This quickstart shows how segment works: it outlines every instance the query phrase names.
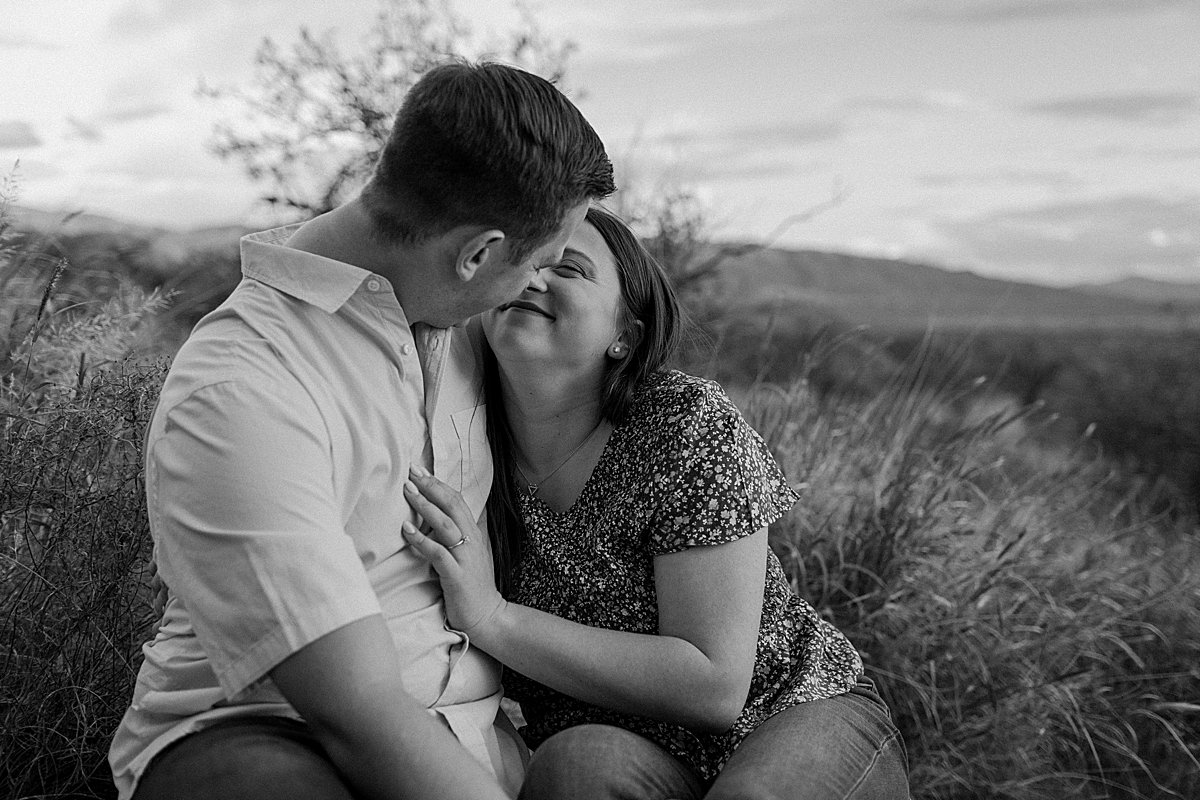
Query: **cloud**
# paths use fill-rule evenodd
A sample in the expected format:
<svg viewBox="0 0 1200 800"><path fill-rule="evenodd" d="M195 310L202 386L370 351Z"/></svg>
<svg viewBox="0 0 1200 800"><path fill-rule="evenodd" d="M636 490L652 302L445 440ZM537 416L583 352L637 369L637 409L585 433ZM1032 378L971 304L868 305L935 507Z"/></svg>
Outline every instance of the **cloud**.
<svg viewBox="0 0 1200 800"><path fill-rule="evenodd" d="M32 50L49 51L61 49L60 45L47 42L31 37L15 34L0 33L0 50Z"/></svg>
<svg viewBox="0 0 1200 800"><path fill-rule="evenodd" d="M286 0L130 0L109 16L102 38L134 51L144 47L154 52L170 49L170 61L160 63L160 70L156 74L138 73L141 79L167 79L195 81L198 72L203 71L214 77L227 74L252 59L254 51L264 38L272 38L286 47L298 38L299 29L306 25L319 34L328 29L359 28L374 19L381 4L367 0L347 0L334 4L298 3Z"/></svg>
<svg viewBox="0 0 1200 800"><path fill-rule="evenodd" d="M910 94L898 96L861 96L850 98L844 104L846 108L852 111L875 111L905 113L988 112L994 109L994 104L986 100L958 92L943 92L927 91L917 94Z"/></svg>
<svg viewBox="0 0 1200 800"><path fill-rule="evenodd" d="M148 120L171 112L171 108L163 103L150 101L146 102L119 104L100 113L94 118L97 123L119 123Z"/></svg>
<svg viewBox="0 0 1200 800"><path fill-rule="evenodd" d="M918 113L936 110L942 110L948 106L938 103L930 97L922 95L909 95L900 97L864 96L849 99L846 103L847 108L858 110L896 112L914 112Z"/></svg>
<svg viewBox="0 0 1200 800"><path fill-rule="evenodd" d="M713 181L775 180L813 174L828 167L817 145L838 140L846 134L847 127L839 120L801 120L789 123L772 121L761 124L746 124L717 130L700 120L691 120L677 128L635 134L620 160L633 167L634 173L665 176L686 183Z"/></svg>
<svg viewBox="0 0 1200 800"><path fill-rule="evenodd" d="M1143 147L1106 145L1095 149L1094 152L1097 157L1117 160L1130 159L1144 159L1161 162L1188 162L1192 164L1200 161L1200 146L1167 147Z"/></svg>
<svg viewBox="0 0 1200 800"><path fill-rule="evenodd" d="M1200 195L1174 200L1143 196L1122 196L1093 201L1053 204L1036 208L1004 210L965 219L936 221L934 225L937 231L968 257L985 266L1035 268L1049 276L1083 273L1119 276L1147 267L1163 272L1183 273L1200 268Z"/></svg>
<svg viewBox="0 0 1200 800"><path fill-rule="evenodd" d="M632 34L648 38L671 34L697 33L703 31L726 32L772 22L783 16L795 16L794 0L758 0L752 3L731 3L726 0L663 0L650 6L639 0L625 0L621 2L567 6L559 10L572 27L591 30L598 27L625 36Z"/></svg>
<svg viewBox="0 0 1200 800"><path fill-rule="evenodd" d="M610 64L653 63L699 54L712 58L741 39L757 41L761 38L761 31L780 24L782 17L794 17L796 13L792 0L759 0L753 3L730 3L726 0L667 0L654 4L647 4L638 0L627 0L620 3L588 4L559 8L566 31L586 31L588 47L580 53L585 60Z"/></svg>
<svg viewBox="0 0 1200 800"><path fill-rule="evenodd" d="M714 130L697 123L683 132L667 132L648 135L637 140L630 151L638 173L669 175L686 183L714 181L768 181L814 174L829 166L812 147L837 140L846 134L846 127L839 121L808 120L789 123L771 123Z"/></svg>
<svg viewBox="0 0 1200 800"><path fill-rule="evenodd" d="M191 27L201 20L217 11L216 7L229 5L223 2L198 3L191 0L157 0L150 2L135 1L126 3L109 18L108 29L109 35L134 38L158 34L180 27Z"/></svg>
<svg viewBox="0 0 1200 800"><path fill-rule="evenodd" d="M998 168L993 170L972 172L952 173L927 173L916 176L918 182L929 187L949 187L981 184L1007 186L1040 186L1061 189L1078 188L1085 183L1078 174L1064 170L1050 170L1011 168Z"/></svg>
<svg viewBox="0 0 1200 800"><path fill-rule="evenodd" d="M17 120L15 121L0 121L0 149L32 148L40 146L43 142L29 123Z"/></svg>
<svg viewBox="0 0 1200 800"><path fill-rule="evenodd" d="M749 153L744 158L732 159L712 159L696 165L698 173L705 180L769 180L787 177L791 177L818 172L825 165L817 162L805 163L784 157Z"/></svg>
<svg viewBox="0 0 1200 800"><path fill-rule="evenodd" d="M793 122L773 122L757 125L747 125L730 128L713 130L706 127L682 133L670 133L657 136L660 142L688 150L713 155L734 156L748 152L789 151L815 144L836 141L846 134L846 126L841 120L808 120Z"/></svg>
<svg viewBox="0 0 1200 800"><path fill-rule="evenodd" d="M65 139L93 143L100 143L106 140L108 126L134 122L144 122L170 114L173 108L164 103L147 100L143 102L115 102L110 107L85 118L75 115L67 115L66 121Z"/></svg>
<svg viewBox="0 0 1200 800"><path fill-rule="evenodd" d="M1200 95L1189 92L1134 92L1118 94L1113 93L1063 98L1024 105L1023 109L1028 112L1041 115L1071 118L1112 120L1137 123L1170 124L1181 122L1200 112Z"/></svg>
<svg viewBox="0 0 1200 800"><path fill-rule="evenodd" d="M766 125L747 126L728 130L717 135L719 139L736 147L743 147L751 144L763 148L794 148L819 143L836 141L846 134L846 125L838 120L816 120L791 123L787 122L773 123Z"/></svg>
<svg viewBox="0 0 1200 800"><path fill-rule="evenodd" d="M953 22L958 21L988 23L1033 19L1081 17L1125 13L1148 13L1171 8L1191 8L1194 0L917 0L911 3L900 13L913 18Z"/></svg>
<svg viewBox="0 0 1200 800"><path fill-rule="evenodd" d="M24 187L35 182L59 179L66 173L61 167L42 160L22 157L17 168L13 171L20 185ZM4 172L10 164L0 168L0 173Z"/></svg>
<svg viewBox="0 0 1200 800"><path fill-rule="evenodd" d="M811 120L807 121L747 125L719 130L703 128L682 133L670 133L648 138L645 142L652 157L665 163L683 162L691 164L697 173L709 178L773 178L800 174L812 170L812 163L803 160L802 156L811 156L811 146L839 140L846 133L846 126L838 120Z"/></svg>
<svg viewBox="0 0 1200 800"><path fill-rule="evenodd" d="M632 147L643 154L648 152L688 159L707 159L740 160L753 155L766 159L773 156L792 156L813 145L840 140L846 133L847 126L840 120L809 120L790 122L771 121L766 123L715 129L700 120L692 120L688 124L635 135Z"/></svg>
<svg viewBox="0 0 1200 800"><path fill-rule="evenodd" d="M79 139L88 142L99 142L104 140L104 136L102 130L96 125L72 115L68 115L66 119L69 129L67 136L72 139Z"/></svg>
<svg viewBox="0 0 1200 800"><path fill-rule="evenodd" d="M659 2L651 24L660 31L671 30L677 31L726 30L733 28L742 28L773 20L790 11L787 0L778 0L774 2L730 3L726 0L675 0L675 2Z"/></svg>

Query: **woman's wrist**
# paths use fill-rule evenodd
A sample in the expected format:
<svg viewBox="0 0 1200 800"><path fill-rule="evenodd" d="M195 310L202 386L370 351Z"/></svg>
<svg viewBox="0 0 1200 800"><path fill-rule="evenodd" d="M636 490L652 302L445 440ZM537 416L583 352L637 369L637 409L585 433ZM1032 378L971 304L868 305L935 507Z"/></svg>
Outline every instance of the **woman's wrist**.
<svg viewBox="0 0 1200 800"><path fill-rule="evenodd" d="M460 630L472 637L478 639L484 634L497 617L508 604L498 591L495 596L495 603L475 620L463 625Z"/></svg>

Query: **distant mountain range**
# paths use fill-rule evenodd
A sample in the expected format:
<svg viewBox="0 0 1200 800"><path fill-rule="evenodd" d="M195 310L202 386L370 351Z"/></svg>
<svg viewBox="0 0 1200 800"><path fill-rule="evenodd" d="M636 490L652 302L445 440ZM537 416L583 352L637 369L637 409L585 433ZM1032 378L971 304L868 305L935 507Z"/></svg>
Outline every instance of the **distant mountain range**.
<svg viewBox="0 0 1200 800"><path fill-rule="evenodd" d="M1134 276L1103 284L1085 284L1074 287L1081 291L1122 297L1154 303L1200 304L1200 276L1197 282L1189 283L1174 281L1166 281Z"/></svg>
<svg viewBox="0 0 1200 800"><path fill-rule="evenodd" d="M231 250L236 254L238 241L242 235L256 229L237 225L215 226L183 230L124 222L100 215L84 213L50 212L14 205L9 209L14 227L39 234L52 241L57 238L110 238L127 246L145 251L145 260L162 264L165 272L173 265L183 262L188 254L203 250Z"/></svg>
<svg viewBox="0 0 1200 800"><path fill-rule="evenodd" d="M922 263L818 251L769 248L727 260L722 269L726 295L734 305L749 312L804 311L878 328L909 330L915 329L1064 328L1126 327L1155 328L1200 327L1200 284L1175 284L1137 277L1098 286L1053 287L984 277L969 271L953 271Z"/></svg>
<svg viewBox="0 0 1200 800"><path fill-rule="evenodd" d="M9 210L14 227L46 234L77 235L87 233L109 233L142 237L156 236L168 233L168 229L160 227L138 225L95 214L63 211L57 212L46 211L13 204Z"/></svg>
<svg viewBox="0 0 1200 800"><path fill-rule="evenodd" d="M1182 327L1200 329L1200 283L1183 283L1131 277L1109 283L1058 288L986 277L967 271L954 271L923 263L811 250L765 248L727 259L721 266L723 304L734 314L743 313L753 317L806 315L887 330L1028 328L1045 329L1073 329L1125 327L1176 329ZM10 210L15 226L51 237L112 237L143 249L148 261L158 260L166 271L196 250L217 250L236 254L236 241L251 228L227 226L181 231L159 227L134 225L93 214L62 215L16 206Z"/></svg>

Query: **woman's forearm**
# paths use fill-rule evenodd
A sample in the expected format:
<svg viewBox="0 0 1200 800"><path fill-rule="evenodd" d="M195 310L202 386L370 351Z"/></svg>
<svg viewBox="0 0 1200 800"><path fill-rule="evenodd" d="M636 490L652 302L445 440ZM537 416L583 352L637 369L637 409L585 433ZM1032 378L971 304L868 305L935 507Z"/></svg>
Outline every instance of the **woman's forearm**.
<svg viewBox="0 0 1200 800"><path fill-rule="evenodd" d="M724 731L735 721L744 704L749 687L749 672L721 665L685 639L667 635L639 634L585 626L517 603L506 603L469 635L476 644L510 668L563 693L589 703L618 711L651 717L693 729L714 732Z"/></svg>
<svg viewBox="0 0 1200 800"><path fill-rule="evenodd" d="M689 547L653 558L658 625L656 634L638 634L582 625L529 607L503 601L492 581L492 565L485 549L461 546L480 533L458 494L430 476L414 471L413 482L405 486L406 497L430 527L428 536L406 521L401 527L406 540L435 567L441 580L448 619L470 635L474 643L509 667L563 693L598 706L662 720L705 731L725 731L735 720L746 702L753 672L763 597L767 536L766 528L720 545Z"/></svg>

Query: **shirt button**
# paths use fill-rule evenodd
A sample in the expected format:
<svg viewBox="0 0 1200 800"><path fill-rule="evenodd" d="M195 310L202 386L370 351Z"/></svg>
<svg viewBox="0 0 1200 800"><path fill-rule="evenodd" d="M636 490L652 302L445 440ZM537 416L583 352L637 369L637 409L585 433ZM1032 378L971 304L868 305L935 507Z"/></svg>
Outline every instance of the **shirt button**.
<svg viewBox="0 0 1200 800"><path fill-rule="evenodd" d="M401 353L406 356L411 354L413 349L411 345L405 342L400 348Z"/></svg>
<svg viewBox="0 0 1200 800"><path fill-rule="evenodd" d="M372 278L367 281L367 287L369 291L376 292L381 289L381 283L378 279Z"/></svg>

